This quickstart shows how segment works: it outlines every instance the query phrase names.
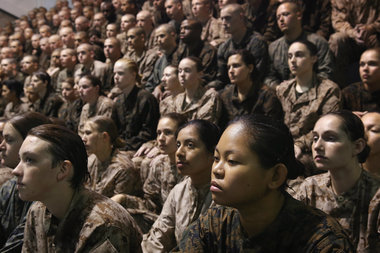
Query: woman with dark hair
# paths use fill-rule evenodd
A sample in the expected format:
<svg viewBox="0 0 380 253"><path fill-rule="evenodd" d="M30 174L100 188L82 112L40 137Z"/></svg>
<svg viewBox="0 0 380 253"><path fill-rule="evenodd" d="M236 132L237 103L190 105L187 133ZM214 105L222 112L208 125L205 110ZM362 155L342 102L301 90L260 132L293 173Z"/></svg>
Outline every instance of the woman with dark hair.
<svg viewBox="0 0 380 253"><path fill-rule="evenodd" d="M96 77L89 74L85 74L80 77L78 84L79 88L79 93L80 97L85 104L82 108L82 112L81 113L79 123L78 132L81 137L83 133L84 124L89 118L101 115L107 117L111 117L112 112L113 102L110 98L102 95L101 85L101 81Z"/></svg>
<svg viewBox="0 0 380 253"><path fill-rule="evenodd" d="M211 176L211 191L214 202L220 206L213 206L185 231L179 247L182 252L300 252L354 252L345 232L336 221L319 210L304 205L287 194L285 190L287 179L293 179L302 174L303 166L295 159L292 138L288 128L280 121L276 121L268 117L245 115L233 121L224 132L216 147Z"/></svg>
<svg viewBox="0 0 380 253"><path fill-rule="evenodd" d="M42 71L37 71L32 74L31 85L35 93L38 95L39 99L33 103L30 107L32 107L35 111L40 112L47 116L52 117L57 117L59 109L63 103L63 101L54 91L51 86L50 81L51 81L50 77L46 72Z"/></svg>
<svg viewBox="0 0 380 253"><path fill-rule="evenodd" d="M295 78L285 81L276 87L277 96L281 102L284 113L284 122L289 128L295 141L295 150L296 156L301 162L305 164L307 170L305 175L316 174L315 169L313 165L311 157L312 129L319 116L327 113L341 109L341 92L338 86L328 79L321 79L317 76L315 71L317 62L317 48L313 43L306 41L296 41L291 44L288 51L288 63L290 71Z"/></svg>
<svg viewBox="0 0 380 253"><path fill-rule="evenodd" d="M259 114L271 116L279 120L283 120L283 113L280 101L279 101L274 92L263 84L258 79L257 69L254 65L254 59L251 53L246 50L238 50L229 57L227 65L228 74L231 84L225 87L221 94L221 98L223 102L223 106L222 121L221 125L225 125L234 118L246 114Z"/></svg>
<svg viewBox="0 0 380 253"><path fill-rule="evenodd" d="M380 215L380 181L375 178L362 168L361 163L365 162L371 149L366 144L363 125L359 117L348 111L330 113L321 117L316 123L312 132L313 136L312 152L314 161L317 168L326 171L326 173L306 178L294 195L298 199L311 206L316 207L336 218L345 229L349 232L350 238L358 252L377 252L380 248L380 225L379 221Z"/></svg>
<svg viewBox="0 0 380 253"><path fill-rule="evenodd" d="M174 248L178 243L186 227L196 220L200 214L206 212L211 204L210 181L210 175L213 158L213 153L215 146L219 139L220 133L219 128L208 121L202 120L193 120L179 128L177 136L177 143L176 160L177 168L182 176L186 176L183 181L177 184L170 192L165 202L160 215L153 225L148 234L144 235L142 246L143 252L168 252Z"/></svg>
<svg viewBox="0 0 380 253"><path fill-rule="evenodd" d="M145 179L143 181L143 198L122 194L114 196L112 199L128 209L139 225L143 232L148 232L153 223L157 218L171 190L182 178L178 171L176 166L175 155L177 147L175 135L179 127L180 127L187 121L182 115L175 113L170 113L162 116L158 123L157 129L156 148L159 150L155 157L148 160L150 161L146 166L142 164L140 170L140 176Z"/></svg>
<svg viewBox="0 0 380 253"><path fill-rule="evenodd" d="M138 195L141 191L141 184L139 172L134 166L128 154L124 151L117 150L125 145L123 140L119 138L117 128L113 120L105 116L96 116L96 117L88 119L84 125L82 138L89 156L88 160L88 168L90 175L86 183L86 187L110 198L116 194L125 194Z"/></svg>
<svg viewBox="0 0 380 253"><path fill-rule="evenodd" d="M367 139L367 143L370 148L370 153L367 159L363 165L364 169L380 179L380 111L371 111L366 113L361 117L365 130Z"/></svg>
<svg viewBox="0 0 380 253"><path fill-rule="evenodd" d="M27 112L29 108L27 104L22 102L20 98L23 92L23 84L16 80L6 80L5 82L4 80L2 87L2 91L1 93L7 104L4 113L4 118L9 119L15 116L16 115L21 114Z"/></svg>
<svg viewBox="0 0 380 253"><path fill-rule="evenodd" d="M216 124L219 122L221 115L222 104L218 93L213 89L206 90L204 86L202 78L203 74L202 70L203 70L201 61L197 57L190 56L181 60L178 67L178 75L180 84L185 90L184 92L177 95L174 101L173 108L168 108L167 112L176 112L185 115L188 120L199 119L208 120Z"/></svg>
<svg viewBox="0 0 380 253"><path fill-rule="evenodd" d="M19 197L17 185L17 178L13 177L13 178L4 183L0 189L0 252L20 252L22 246L23 240L24 226L25 224L23 220L27 213L32 202L26 201L22 201ZM47 117L40 113L34 112L30 112L13 117L4 126L3 134L4 138L0 145L1 157L1 164L8 167L13 170L18 164L20 160L19 155L20 148L29 130L39 125L51 123L51 122Z"/></svg>

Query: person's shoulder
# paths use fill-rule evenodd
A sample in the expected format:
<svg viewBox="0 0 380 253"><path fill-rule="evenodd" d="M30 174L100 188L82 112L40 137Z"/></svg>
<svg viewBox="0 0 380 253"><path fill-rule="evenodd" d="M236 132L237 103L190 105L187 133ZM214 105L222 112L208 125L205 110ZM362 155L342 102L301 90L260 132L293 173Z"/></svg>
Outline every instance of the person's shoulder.
<svg viewBox="0 0 380 253"><path fill-rule="evenodd" d="M323 78L325 79L321 79L319 83L319 89L328 89L337 90L341 90L340 88L336 83L329 79Z"/></svg>
<svg viewBox="0 0 380 253"><path fill-rule="evenodd" d="M286 80L282 82L277 86L276 85L276 90L277 94L281 94L287 90L292 89L295 84L295 80L294 78L292 79Z"/></svg>
<svg viewBox="0 0 380 253"><path fill-rule="evenodd" d="M365 89L362 88L363 86L361 82L355 82L357 83L353 83L347 86L342 89L342 93L347 94L352 93L356 95L359 95L358 91L359 92L360 92Z"/></svg>

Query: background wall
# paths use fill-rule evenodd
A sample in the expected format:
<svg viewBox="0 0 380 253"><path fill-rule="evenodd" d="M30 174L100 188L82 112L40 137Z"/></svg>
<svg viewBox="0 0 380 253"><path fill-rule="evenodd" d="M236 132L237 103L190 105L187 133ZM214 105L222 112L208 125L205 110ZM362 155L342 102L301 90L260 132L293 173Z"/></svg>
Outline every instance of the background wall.
<svg viewBox="0 0 380 253"><path fill-rule="evenodd" d="M2 9L18 17L27 14L28 11L36 7L43 6L49 9L54 6L55 2L55 0L0 0L0 9Z"/></svg>

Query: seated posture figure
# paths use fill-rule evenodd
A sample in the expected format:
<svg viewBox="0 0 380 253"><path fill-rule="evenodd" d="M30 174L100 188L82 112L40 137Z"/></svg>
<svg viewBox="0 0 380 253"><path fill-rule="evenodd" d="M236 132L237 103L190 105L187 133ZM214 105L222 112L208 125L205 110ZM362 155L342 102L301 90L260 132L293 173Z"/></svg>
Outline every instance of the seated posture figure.
<svg viewBox="0 0 380 253"><path fill-rule="evenodd" d="M153 225L149 233L145 235L142 244L143 252L167 252L173 249L177 244L182 236L183 231L193 222L198 219L199 214L206 212L211 203L210 182L210 175L213 158L213 151L219 138L219 129L213 124L204 120L193 120L186 124L180 128L177 137L177 147L176 158L177 168L183 176L188 176L180 183L175 186L169 194L163 207L160 215Z"/></svg>
<svg viewBox="0 0 380 253"><path fill-rule="evenodd" d="M353 252L352 246L347 235L340 225L332 218L321 211L307 206L294 199L285 192L286 180L297 177L304 167L294 158L293 142L292 137L287 127L280 121L275 121L269 118L246 115L237 119L225 130L215 150L214 160L211 176L211 190L213 201L219 205L212 207L185 231L179 247L182 252L296 252Z"/></svg>
<svg viewBox="0 0 380 253"><path fill-rule="evenodd" d="M353 111L363 112L369 110L380 110L380 48L375 48L364 51L360 58L359 67L361 82L354 83L346 87L342 90L343 102L343 108Z"/></svg>
<svg viewBox="0 0 380 253"><path fill-rule="evenodd" d="M365 130L367 139L367 143L370 148L370 153L367 159L363 165L363 168L372 174L380 178L380 151L379 153L380 147L380 111L375 111L367 113L361 117Z"/></svg>
<svg viewBox="0 0 380 253"><path fill-rule="evenodd" d="M87 167L87 156L84 144L78 135L64 127L47 124L37 127L31 130L20 148L20 162L13 172L18 178L19 195L22 200L38 201L30 207L28 214L25 228L23 252L103 252L112 249L117 252L140 252L139 243L141 239L141 233L127 211L106 197L91 191L84 189L83 184L88 174Z"/></svg>
<svg viewBox="0 0 380 253"><path fill-rule="evenodd" d="M295 141L296 156L307 166L307 175L315 173L311 159L311 150L310 150L312 139L312 129L319 116L332 111L338 111L341 107L341 93L339 87L334 83L328 79L323 79L316 75L315 71L315 67L317 59L317 50L315 45L306 40L304 41L296 41L289 47L288 54L288 64L291 71L295 78L283 82L276 88L277 96L281 102L284 113L284 122L289 128Z"/></svg>
<svg viewBox="0 0 380 253"><path fill-rule="evenodd" d="M88 168L90 176L87 180L86 185L88 188L101 194L108 197L123 193L136 195L141 192L141 186L139 172L134 166L128 154L124 151L119 151L118 148L124 147L124 142L118 136L118 132L113 120L105 116L98 116L89 119L85 124L82 138L89 156L88 161Z"/></svg>
<svg viewBox="0 0 380 253"><path fill-rule="evenodd" d="M359 165L365 161L369 153L369 149L364 138L364 128L362 123L358 117L352 113L347 111L331 113L321 117L314 126L312 151L315 164L317 168L328 172L307 178L300 186L298 190L295 194L296 198L311 206L316 207L336 218L344 228L348 231L350 238L358 252L377 252L380 248L380 226L379 222L380 214L380 181L371 175Z"/></svg>

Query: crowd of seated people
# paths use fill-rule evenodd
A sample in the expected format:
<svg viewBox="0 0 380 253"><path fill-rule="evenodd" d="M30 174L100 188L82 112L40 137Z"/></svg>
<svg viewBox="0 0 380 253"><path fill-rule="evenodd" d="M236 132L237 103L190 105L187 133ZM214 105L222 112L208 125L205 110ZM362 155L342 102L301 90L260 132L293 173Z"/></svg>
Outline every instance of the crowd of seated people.
<svg viewBox="0 0 380 253"><path fill-rule="evenodd" d="M270 252L380 252L380 61L380 0L222 0L57 0L53 8L37 7L11 22L0 24L0 252L167 252L171 251L188 252L240 251Z"/></svg>

